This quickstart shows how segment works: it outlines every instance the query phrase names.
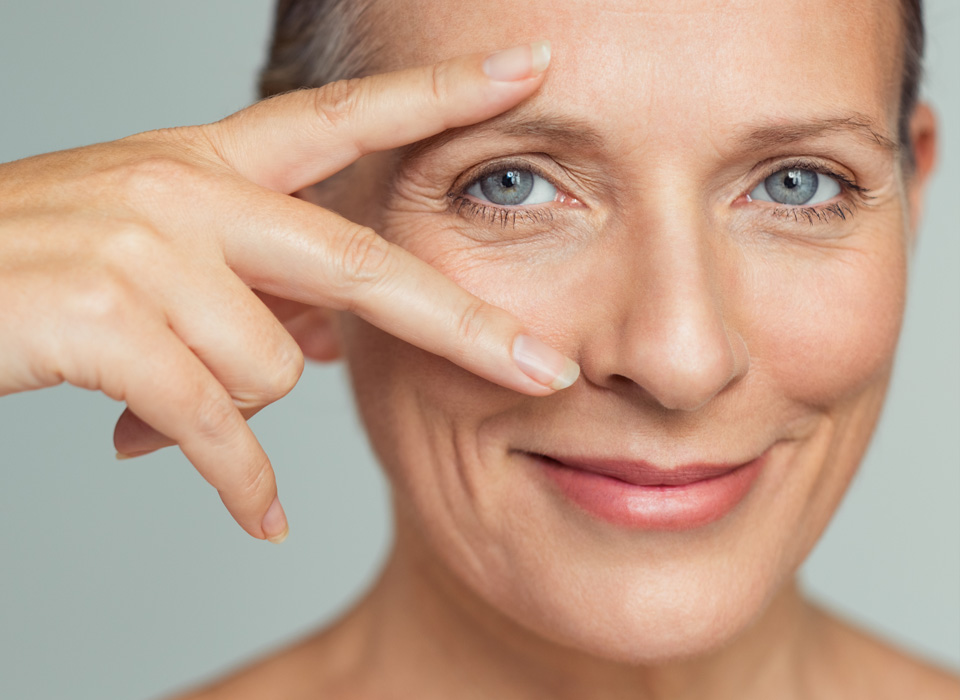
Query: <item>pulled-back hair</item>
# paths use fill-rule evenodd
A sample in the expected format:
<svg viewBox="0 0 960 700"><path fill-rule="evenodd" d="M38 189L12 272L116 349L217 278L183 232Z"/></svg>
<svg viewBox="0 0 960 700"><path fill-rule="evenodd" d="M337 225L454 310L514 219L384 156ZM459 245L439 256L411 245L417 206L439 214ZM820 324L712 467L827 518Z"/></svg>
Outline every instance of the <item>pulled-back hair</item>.
<svg viewBox="0 0 960 700"><path fill-rule="evenodd" d="M260 75L259 89L262 98L300 88L317 87L333 81L361 76L380 48L371 26L371 7L374 0L278 0L272 41L268 60ZM921 79L925 40L922 0L899 0L903 27L904 51L898 125L898 135L906 167L913 168L913 157L909 136L909 121L917 101Z"/></svg>
<svg viewBox="0 0 960 700"><path fill-rule="evenodd" d="M277 0L274 28L268 61L260 75L259 90L262 98L296 89L316 87L338 80L352 78L361 75L377 50L370 27L370 12L373 0Z"/></svg>

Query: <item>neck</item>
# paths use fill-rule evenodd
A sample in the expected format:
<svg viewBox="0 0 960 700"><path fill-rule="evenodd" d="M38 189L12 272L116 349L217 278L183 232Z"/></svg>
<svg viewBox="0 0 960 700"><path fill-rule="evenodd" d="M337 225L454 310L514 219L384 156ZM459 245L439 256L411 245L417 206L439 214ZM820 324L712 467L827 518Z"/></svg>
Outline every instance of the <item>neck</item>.
<svg viewBox="0 0 960 700"><path fill-rule="evenodd" d="M524 629L476 596L399 527L393 551L375 586L338 627L351 629L358 653L357 672L372 697L387 697L402 689L402 697L435 698L464 697L467 690L474 696L511 700L591 698L645 700L788 698L798 696L802 680L809 675L815 629L813 608L803 600L793 580L783 587L758 620L726 645L710 655L652 666L623 665L556 644Z"/></svg>

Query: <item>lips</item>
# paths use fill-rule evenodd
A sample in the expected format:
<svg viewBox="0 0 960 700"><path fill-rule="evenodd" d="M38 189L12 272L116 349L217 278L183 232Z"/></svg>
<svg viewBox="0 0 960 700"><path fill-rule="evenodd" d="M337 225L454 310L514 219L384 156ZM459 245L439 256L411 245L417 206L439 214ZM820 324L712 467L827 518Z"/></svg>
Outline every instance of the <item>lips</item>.
<svg viewBox="0 0 960 700"><path fill-rule="evenodd" d="M667 468L642 461L604 458L587 458L524 453L525 459L529 460L545 478L544 484L565 502L594 517L623 528L638 530L680 531L694 529L725 518L746 498L770 454L769 449L760 456L747 462L731 464L699 463Z"/></svg>
<svg viewBox="0 0 960 700"><path fill-rule="evenodd" d="M538 455L542 459L549 460L566 467L590 472L618 479L628 483L640 486L681 486L720 477L740 467L745 463L721 465L713 464L693 464L670 468L662 468L647 462L596 458L591 459Z"/></svg>

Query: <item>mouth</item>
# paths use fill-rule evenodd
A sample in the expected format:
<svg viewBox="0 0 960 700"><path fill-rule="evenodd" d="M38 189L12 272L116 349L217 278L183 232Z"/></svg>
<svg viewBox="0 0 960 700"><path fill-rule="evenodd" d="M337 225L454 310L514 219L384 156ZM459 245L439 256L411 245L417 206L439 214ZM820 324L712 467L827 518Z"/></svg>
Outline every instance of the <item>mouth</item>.
<svg viewBox="0 0 960 700"><path fill-rule="evenodd" d="M586 471L616 479L639 486L683 486L701 481L718 478L744 466L746 462L725 465L707 464L697 464L683 465L672 468L662 468L647 462L615 459L560 457L553 457L546 455L536 455L542 459L554 462L559 466Z"/></svg>
<svg viewBox="0 0 960 700"><path fill-rule="evenodd" d="M554 493L562 496L568 507L571 503L591 516L627 529L677 531L697 528L719 520L731 513L745 498L770 455L771 447L759 456L746 462L721 464L697 463L667 468L641 461L627 459L538 454L526 452L522 454L547 480Z"/></svg>

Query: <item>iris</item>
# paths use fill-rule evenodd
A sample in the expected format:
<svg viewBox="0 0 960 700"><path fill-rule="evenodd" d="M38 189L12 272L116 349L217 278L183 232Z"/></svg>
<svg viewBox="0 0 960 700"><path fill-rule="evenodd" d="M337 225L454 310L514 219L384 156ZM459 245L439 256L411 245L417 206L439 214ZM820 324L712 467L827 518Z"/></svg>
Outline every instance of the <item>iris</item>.
<svg viewBox="0 0 960 700"><path fill-rule="evenodd" d="M794 206L816 204L830 199L840 193L840 185L834 178L811 170L793 167L778 171L765 178L750 194L752 199Z"/></svg>
<svg viewBox="0 0 960 700"><path fill-rule="evenodd" d="M798 169L781 171L772 175L765 179L764 185L775 201L786 204L801 205L809 201L817 191L819 178L816 172Z"/></svg>
<svg viewBox="0 0 960 700"><path fill-rule="evenodd" d="M467 188L466 193L480 200L501 206L527 205L549 203L557 198L557 188L543 177L530 170L516 167L508 167L490 172L480 177Z"/></svg>
<svg viewBox="0 0 960 700"><path fill-rule="evenodd" d="M480 180L480 187L485 197L495 204L506 205L517 205L523 203L533 189L534 181L533 174L528 171L510 169L494 173L485 177Z"/></svg>

